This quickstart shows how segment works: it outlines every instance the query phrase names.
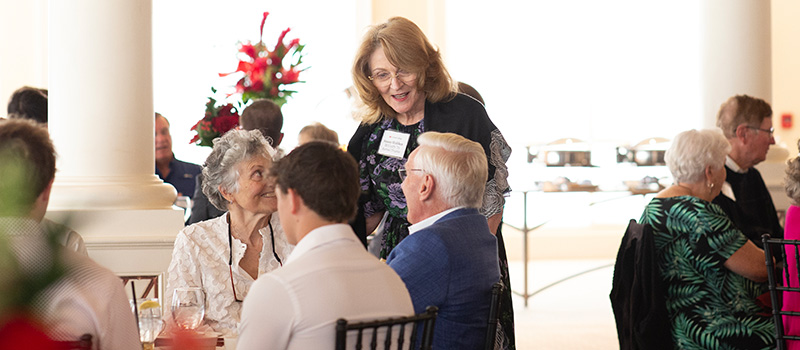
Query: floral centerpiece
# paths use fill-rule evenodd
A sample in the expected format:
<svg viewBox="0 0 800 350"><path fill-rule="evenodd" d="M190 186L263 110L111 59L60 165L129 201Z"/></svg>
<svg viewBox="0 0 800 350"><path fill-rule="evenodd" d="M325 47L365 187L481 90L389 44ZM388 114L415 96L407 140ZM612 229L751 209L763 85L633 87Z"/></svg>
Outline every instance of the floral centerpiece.
<svg viewBox="0 0 800 350"><path fill-rule="evenodd" d="M241 74L242 76L235 85L235 93L241 95L241 100L236 102L240 108L249 104L251 100L260 99L269 99L281 107L295 91L287 89L287 85L304 82L299 80L299 74L307 68L298 68L302 63L304 45L300 44L299 39L294 39L285 45L284 40L290 28L282 31L273 49L269 50L263 40L264 25L269 13L264 11L260 29L259 41L254 44L250 42L239 44L239 61L237 69L231 73L219 73L220 77ZM234 106L230 103L217 106L217 101L210 97L204 117L190 129L197 133L190 142L202 146L213 147L212 140L237 126L239 115ZM235 94L231 92L227 97ZM212 93L217 91L212 88Z"/></svg>
<svg viewBox="0 0 800 350"><path fill-rule="evenodd" d="M213 147L213 139L222 135L226 132L238 126L239 122L239 115L235 107L230 103L218 106L216 101L213 97L209 97L209 101L206 104L206 109L204 117L191 128L196 134L189 143L195 143L200 146L204 146ZM216 93L216 90L212 88L212 93Z"/></svg>
<svg viewBox="0 0 800 350"><path fill-rule="evenodd" d="M253 99L270 99L281 107L295 91L286 89L286 85L304 82L299 80L299 75L304 69L297 68L302 64L302 52L304 45L299 44L299 39L292 39L288 45L283 42L290 28L283 30L278 39L273 49L269 50L263 40L264 25L269 13L264 11L260 29L259 43L253 44L249 42L240 44L239 52L241 57L236 71L232 73L223 73L219 75L223 77L230 74L243 73L242 77L236 84L236 92L242 94L242 102L246 104Z"/></svg>

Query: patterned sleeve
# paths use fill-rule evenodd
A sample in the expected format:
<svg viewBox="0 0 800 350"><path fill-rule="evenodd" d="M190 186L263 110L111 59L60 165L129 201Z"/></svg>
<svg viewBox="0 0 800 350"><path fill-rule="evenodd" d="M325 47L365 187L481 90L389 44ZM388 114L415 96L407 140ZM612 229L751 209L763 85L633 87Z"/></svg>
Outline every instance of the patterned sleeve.
<svg viewBox="0 0 800 350"><path fill-rule="evenodd" d="M726 260L744 245L748 240L746 236L735 226L725 212L717 205L712 203L708 203L705 210L698 210L698 221L708 224L709 230L706 235L709 253Z"/></svg>
<svg viewBox="0 0 800 350"><path fill-rule="evenodd" d="M506 163L511 153L511 149L498 128L491 132L490 153L488 159L489 164L495 168L494 176L490 178L486 185L481 213L488 218L494 215L502 212L504 204L504 198L511 190L508 181L508 169Z"/></svg>

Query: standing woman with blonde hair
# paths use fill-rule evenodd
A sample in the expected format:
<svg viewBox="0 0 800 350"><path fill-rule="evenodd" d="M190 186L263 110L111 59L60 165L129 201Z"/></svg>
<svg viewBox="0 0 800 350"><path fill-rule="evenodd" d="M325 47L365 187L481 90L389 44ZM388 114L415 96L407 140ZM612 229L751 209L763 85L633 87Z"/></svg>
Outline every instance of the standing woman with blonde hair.
<svg viewBox="0 0 800 350"><path fill-rule="evenodd" d="M353 225L355 232L363 239L380 225L382 233L379 256L384 259L398 243L408 235L406 200L401 188L401 180L397 171L402 169L410 154L418 146L417 137L423 132L434 131L455 133L481 144L488 160L488 177L482 202L481 212L487 219L490 230L497 235L501 277L506 287L502 300L501 321L498 348L514 350L513 317L507 260L500 227L505 195L510 192L506 163L512 151L500 132L490 119L483 105L473 98L457 92L457 85L447 71L438 50L434 48L419 27L407 19L394 16L384 23L373 26L366 34L356 54L352 70L354 85L364 106L362 123L349 142L348 150L359 163L362 194L359 204L359 213Z"/></svg>

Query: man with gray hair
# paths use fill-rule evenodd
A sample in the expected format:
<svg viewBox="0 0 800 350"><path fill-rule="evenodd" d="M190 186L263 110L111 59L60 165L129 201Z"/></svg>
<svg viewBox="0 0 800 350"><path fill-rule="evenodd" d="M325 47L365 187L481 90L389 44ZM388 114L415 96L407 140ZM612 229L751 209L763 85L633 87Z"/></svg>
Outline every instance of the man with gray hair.
<svg viewBox="0 0 800 350"><path fill-rule="evenodd" d="M427 132L418 137L419 146L410 154L407 163L399 171L408 208L409 234L388 256L387 262L401 277L409 291L416 312L421 314L427 306L437 306L439 310L434 331L434 349L480 349L484 346L492 286L500 279L497 240L490 230L486 219L479 211L487 178L487 161L482 146L459 135L449 133Z"/></svg>
<svg viewBox="0 0 800 350"><path fill-rule="evenodd" d="M759 171L753 166L765 160L770 145L774 144L772 121L772 109L766 101L746 95L738 95L730 98L721 106L717 119L717 124L732 146L725 163L727 177L720 194L712 201L721 207L741 231L752 241L761 248L761 234L768 233L775 238L783 238L783 229L779 222L775 207L770 194Z"/></svg>

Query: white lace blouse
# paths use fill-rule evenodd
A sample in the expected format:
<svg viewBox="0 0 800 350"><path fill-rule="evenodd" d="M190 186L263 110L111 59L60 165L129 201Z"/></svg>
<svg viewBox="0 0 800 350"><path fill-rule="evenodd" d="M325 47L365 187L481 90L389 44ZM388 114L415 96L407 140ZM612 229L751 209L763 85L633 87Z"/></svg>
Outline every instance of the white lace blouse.
<svg viewBox="0 0 800 350"><path fill-rule="evenodd" d="M163 303L168 314L174 288L192 286L201 287L205 294L205 315L203 324L207 325L224 336L237 336L240 320L242 303L235 301L230 278L229 263L230 257L227 214L188 226L179 232L176 238L171 262L168 269L167 287ZM232 241L233 261L233 279L236 286L236 295L240 300L244 300L254 280L248 273L239 267L239 263L246 250L246 245L234 237ZM281 267L273 252L269 226L259 230L263 238L263 245L259 260L258 276ZM283 263L294 248L287 241L276 212L270 219L274 234L274 251Z"/></svg>

